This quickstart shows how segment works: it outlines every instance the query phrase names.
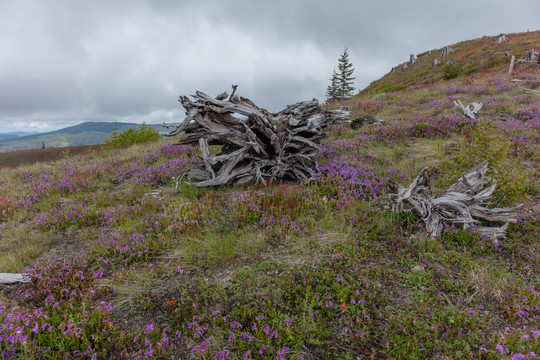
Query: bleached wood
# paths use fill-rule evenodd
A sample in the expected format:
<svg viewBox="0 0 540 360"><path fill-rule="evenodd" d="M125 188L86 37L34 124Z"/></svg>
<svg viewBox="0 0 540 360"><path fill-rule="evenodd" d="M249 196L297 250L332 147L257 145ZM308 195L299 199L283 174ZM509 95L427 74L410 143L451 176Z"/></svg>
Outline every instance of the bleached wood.
<svg viewBox="0 0 540 360"><path fill-rule="evenodd" d="M492 180L486 174L488 170L488 161L482 163L460 178L439 196L432 197L431 192L429 172L427 168L422 169L419 174L407 188L391 182L391 187L394 192L388 196L388 206L394 211L413 211L423 222L426 232L430 237L435 238L440 236L445 227L461 223L464 229L474 227L476 231L488 236L495 241L503 239L506 235L506 229L509 222L517 223L518 217L517 211L521 205L507 208L488 208L483 205L491 200L496 185L494 184L483 190ZM476 226L483 220L493 223L498 222L505 222L505 226L497 227Z"/></svg>
<svg viewBox="0 0 540 360"><path fill-rule="evenodd" d="M508 40L508 36L507 38L506 34L502 33L498 36L497 42L496 40L496 43L500 43L504 42Z"/></svg>
<svg viewBox="0 0 540 360"><path fill-rule="evenodd" d="M540 61L539 53L533 48L532 47L531 52L530 52L524 57L519 61L522 62L531 62L535 60L536 59Z"/></svg>
<svg viewBox="0 0 540 360"><path fill-rule="evenodd" d="M454 50L448 46L447 46L443 48L439 57L440 58L444 57L448 55L453 52L454 52Z"/></svg>
<svg viewBox="0 0 540 360"><path fill-rule="evenodd" d="M251 100L234 95L237 86L233 85L233 94L226 101L227 93L223 93L214 98L204 93L197 91L192 100L184 96L180 96L180 101L186 110L186 118L181 124L166 124L173 131L163 134L171 136L184 133L178 143L183 144L197 145L201 148L202 167L189 169L184 176L198 180L197 186L214 186L229 183L243 184L251 181L264 182L271 178L279 179L286 178L299 182L303 182L315 178L318 172L317 152L320 148L319 143L325 136L324 129L331 124L351 123L347 111L343 109L330 111L322 109L317 100L300 102L290 106L278 113L271 113L255 105ZM210 145L221 145L221 151L214 156L210 149ZM248 117L244 121L237 118L233 114L238 114Z"/></svg>
<svg viewBox="0 0 540 360"><path fill-rule="evenodd" d="M512 72L514 67L515 57L516 56L512 55L511 62L510 62L508 74L510 75Z"/></svg>
<svg viewBox="0 0 540 360"><path fill-rule="evenodd" d="M463 111L464 115L470 118L471 119L475 119L479 115L479 111L480 111L483 105L483 103L474 103L476 102L471 103L466 106L464 106L460 100L457 100L457 103L454 99L453 103L454 101L455 106L459 108Z"/></svg>
<svg viewBox="0 0 540 360"><path fill-rule="evenodd" d="M30 279L22 274L16 273L0 273L0 284L6 284L21 283L25 283L30 281Z"/></svg>

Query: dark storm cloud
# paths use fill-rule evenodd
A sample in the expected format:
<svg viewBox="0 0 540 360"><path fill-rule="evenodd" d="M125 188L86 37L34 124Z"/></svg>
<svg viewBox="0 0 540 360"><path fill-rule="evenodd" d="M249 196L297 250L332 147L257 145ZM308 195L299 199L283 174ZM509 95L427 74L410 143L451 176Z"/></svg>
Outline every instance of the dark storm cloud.
<svg viewBox="0 0 540 360"><path fill-rule="evenodd" d="M229 89L231 84L240 84L239 92L272 111L279 111L288 104L315 97L322 101L331 74L344 47L348 46L355 69L356 87L362 88L408 58L411 54L486 35L535 30L540 6L537 0L524 0L511 2L483 1L329 1L287 0L261 1L246 0L184 1L94 1L55 0L45 2L28 0L13 2L0 0L0 132L30 127L51 129L89 120L156 122L181 120L183 111L177 101L179 95L201 90L213 95Z"/></svg>

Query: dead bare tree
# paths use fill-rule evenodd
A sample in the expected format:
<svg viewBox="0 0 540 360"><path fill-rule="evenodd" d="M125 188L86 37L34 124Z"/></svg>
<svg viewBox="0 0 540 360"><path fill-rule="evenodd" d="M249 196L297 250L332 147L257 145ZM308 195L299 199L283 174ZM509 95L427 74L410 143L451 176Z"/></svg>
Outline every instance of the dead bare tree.
<svg viewBox="0 0 540 360"><path fill-rule="evenodd" d="M407 188L395 183L391 183L391 188L394 193L388 196L388 206L394 211L413 211L420 219L423 224L428 235L433 238L439 237L446 226L450 226L454 224L461 224L465 230L476 225L482 220L490 222L506 222L502 227L476 226L475 230L482 234L489 236L494 242L505 238L508 222L517 222L518 216L517 211L520 206L509 208L489 208L482 206L491 199L497 185L493 183L490 187L483 189L493 181L486 174L488 170L488 162L485 161L460 178L440 195L435 197L431 197L430 173L427 168L422 169L417 177Z"/></svg>
<svg viewBox="0 0 540 360"><path fill-rule="evenodd" d="M189 169L185 175L189 178L200 180L194 186L213 186L229 183L244 184L252 181L265 183L266 179L290 179L297 182L304 182L315 178L319 171L316 157L321 139L325 137L324 129L331 124L351 123L346 110L326 110L321 108L317 100L300 102L290 106L278 113L271 113L257 106L249 99L232 95L226 100L227 96L226 92L214 98L204 93L197 91L193 101L182 95L179 100L186 110L186 117L181 124L162 124L168 128L175 128L170 132L162 135L171 136L183 133L178 144L199 145L202 156L202 167ZM217 145L221 146L216 155L211 152L210 145Z"/></svg>

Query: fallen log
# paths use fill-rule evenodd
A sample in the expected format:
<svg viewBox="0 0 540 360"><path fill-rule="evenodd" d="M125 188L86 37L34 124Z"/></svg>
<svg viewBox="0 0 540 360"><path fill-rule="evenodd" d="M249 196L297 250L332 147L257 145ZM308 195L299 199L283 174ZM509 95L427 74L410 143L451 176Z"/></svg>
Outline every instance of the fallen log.
<svg viewBox="0 0 540 360"><path fill-rule="evenodd" d="M370 115L366 115L352 120L350 125L352 129L356 130L365 125L380 125L384 123L384 120L378 119Z"/></svg>
<svg viewBox="0 0 540 360"><path fill-rule="evenodd" d="M245 184L252 181L266 183L266 179L288 179L300 183L314 179L319 171L316 157L321 139L325 137L324 130L328 125L350 123L347 110L323 110L317 100L300 102L290 106L278 113L271 113L255 105L251 100L233 95L237 87L233 86L233 93L227 101L227 92L223 93L214 98L204 93L197 91L193 101L182 95L179 100L186 110L186 117L181 124L162 124L168 128L175 128L161 135L172 136L183 133L178 143L199 146L201 151L202 167L189 169L183 176L197 180L194 186L214 186L228 183ZM221 145L218 154L212 154L211 145ZM241 120L240 115L246 118Z"/></svg>
<svg viewBox="0 0 540 360"><path fill-rule="evenodd" d="M23 283L31 281L28 277L23 275L24 274L16 273L0 273L0 284L4 284Z"/></svg>
<svg viewBox="0 0 540 360"><path fill-rule="evenodd" d="M424 225L426 233L432 238L436 238L440 236L445 228L457 224L462 224L464 230L473 227L478 232L489 237L496 242L505 238L508 222L517 222L518 216L517 211L520 206L508 208L488 208L484 206L491 198L496 187L495 183L486 188L493 180L486 175L489 163L485 161L460 178L440 195L435 197L431 197L430 174L427 168L422 169L419 174L407 188L393 182L389 185L394 193L388 195L386 207L396 211L413 211ZM482 220L492 223L499 222L506 222L501 226L497 227L480 225Z"/></svg>

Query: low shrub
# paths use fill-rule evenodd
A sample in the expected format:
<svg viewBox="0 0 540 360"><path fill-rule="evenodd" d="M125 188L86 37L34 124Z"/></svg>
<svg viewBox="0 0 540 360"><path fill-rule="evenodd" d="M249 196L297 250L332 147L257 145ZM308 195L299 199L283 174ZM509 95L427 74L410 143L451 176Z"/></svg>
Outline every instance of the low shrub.
<svg viewBox="0 0 540 360"><path fill-rule="evenodd" d="M125 131L119 133L115 131L111 133L109 137L104 140L106 145L105 146L106 149L115 149L126 148L133 145L138 144L144 144L157 141L161 138L158 131L149 126L144 123L137 129L129 129Z"/></svg>
<svg viewBox="0 0 540 360"><path fill-rule="evenodd" d="M453 79L459 76L462 71L462 67L457 64L450 62L443 66L443 77L446 81L447 80Z"/></svg>

